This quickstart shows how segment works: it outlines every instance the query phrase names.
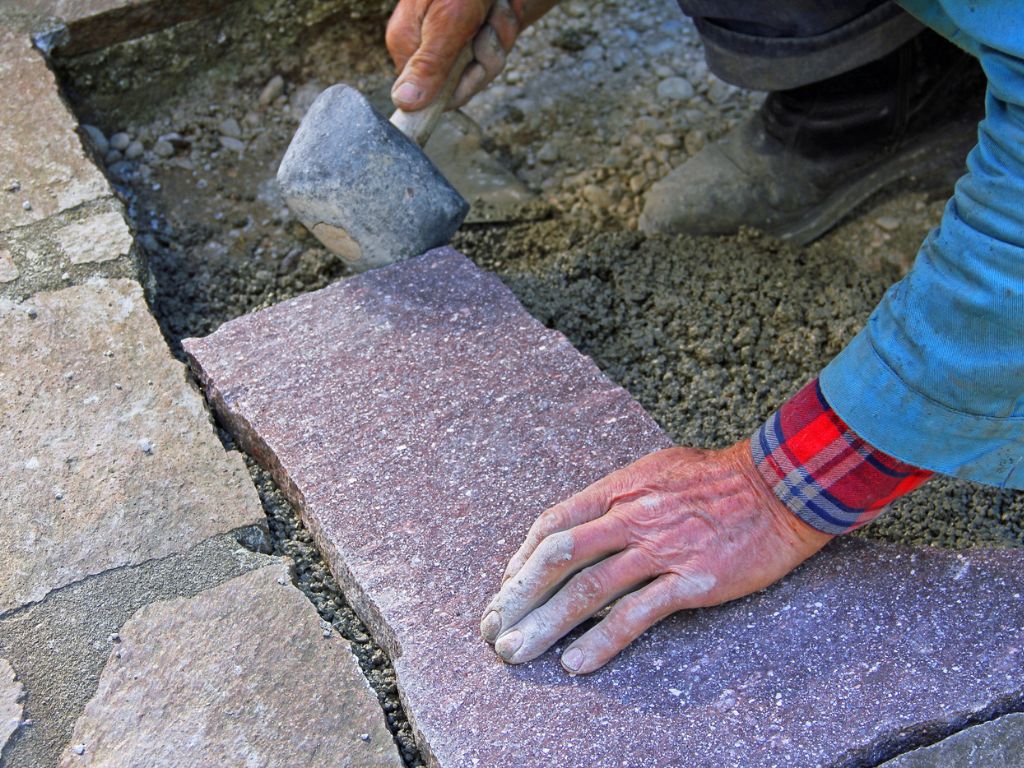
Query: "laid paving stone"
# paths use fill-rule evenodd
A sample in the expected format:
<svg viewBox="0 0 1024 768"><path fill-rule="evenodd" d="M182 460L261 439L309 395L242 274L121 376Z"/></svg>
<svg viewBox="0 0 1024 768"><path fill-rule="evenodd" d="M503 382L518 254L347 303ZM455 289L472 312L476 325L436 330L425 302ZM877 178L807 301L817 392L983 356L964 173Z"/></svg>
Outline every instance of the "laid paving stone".
<svg viewBox="0 0 1024 768"><path fill-rule="evenodd" d="M0 612L44 597L50 590L111 568L182 552L215 534L259 522L265 517L240 455L224 450L213 430L199 394L187 383L184 367L172 358L136 282L98 279L53 293L40 293L20 305L0 300L0 403L0 440L4 483L0 484L0 515L8 535L0 553Z"/></svg>
<svg viewBox="0 0 1024 768"><path fill-rule="evenodd" d="M935 744L914 750L883 764L878 768L1018 768L1024 764L1024 714L1014 713L965 729Z"/></svg>
<svg viewBox="0 0 1024 768"><path fill-rule="evenodd" d="M383 712L344 639L332 632L325 634L313 605L292 585L286 565L278 563L239 577L190 598L157 603L141 609L122 628L93 698L78 721L60 764L62 768L140 766L171 768L201 766L322 767L401 768L401 759L384 722Z"/></svg>
<svg viewBox="0 0 1024 768"><path fill-rule="evenodd" d="M22 717L32 722L18 731L17 736L3 753L2 768L36 768L56 766L72 736L74 725L95 693L98 681L122 626L142 607L160 600L191 597L231 579L275 562L272 558L241 547L237 536L227 533L211 538L186 552L128 567L110 570L51 593L44 600L0 617L0 656L11 661L26 692Z"/></svg>
<svg viewBox="0 0 1024 768"><path fill-rule="evenodd" d="M0 249L0 283L10 282L16 279L20 274L9 251L5 249Z"/></svg>
<svg viewBox="0 0 1024 768"><path fill-rule="evenodd" d="M479 614L499 585L501 570L539 511L617 467L670 442L645 412L562 337L529 317L502 284L446 248L394 267L371 272L226 324L209 337L184 343L209 396L240 441L272 471L307 521L352 603L392 655L402 694L423 750L440 766L543 766L802 766L872 764L945 733L996 702L1024 701L1024 571L1020 551L916 551L850 540L838 542L767 592L718 608L676 615L642 638L610 665L590 677L566 677L552 652L525 666L505 667L479 637Z"/></svg>
<svg viewBox="0 0 1024 768"><path fill-rule="evenodd" d="M77 122L61 99L54 76L47 66L41 53L34 49L28 35L0 26L0 82L4 82L4 97L0 104L0 231L34 222L112 193L106 179L86 154L76 130Z"/></svg>
<svg viewBox="0 0 1024 768"><path fill-rule="evenodd" d="M64 56L75 55L101 49L128 40L134 39L181 22L201 18L219 10L234 0L19 0L22 12L45 19L49 18L58 19L66 25L66 31L54 40L58 53Z"/></svg>
<svg viewBox="0 0 1024 768"><path fill-rule="evenodd" d="M55 236L62 250L72 264L96 263L113 260L128 255L133 243L133 237L122 215L116 211L107 211L98 213L83 220L68 224L58 230Z"/></svg>
<svg viewBox="0 0 1024 768"><path fill-rule="evenodd" d="M14 670L6 660L0 658L0 750L1 752L13 733L19 728L21 723L23 686L16 678Z"/></svg>

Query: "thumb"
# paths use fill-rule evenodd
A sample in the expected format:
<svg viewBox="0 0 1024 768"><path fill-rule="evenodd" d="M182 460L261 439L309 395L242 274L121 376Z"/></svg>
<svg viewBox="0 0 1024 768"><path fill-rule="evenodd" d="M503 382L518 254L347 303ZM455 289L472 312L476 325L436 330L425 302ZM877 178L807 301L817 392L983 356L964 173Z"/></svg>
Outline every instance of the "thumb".
<svg viewBox="0 0 1024 768"><path fill-rule="evenodd" d="M406 62L392 90L392 98L396 106L407 111L419 110L431 103L443 86L461 52L471 41L485 21L487 10L484 3L462 3L455 9L443 3L434 2L428 9L421 26L419 45Z"/></svg>

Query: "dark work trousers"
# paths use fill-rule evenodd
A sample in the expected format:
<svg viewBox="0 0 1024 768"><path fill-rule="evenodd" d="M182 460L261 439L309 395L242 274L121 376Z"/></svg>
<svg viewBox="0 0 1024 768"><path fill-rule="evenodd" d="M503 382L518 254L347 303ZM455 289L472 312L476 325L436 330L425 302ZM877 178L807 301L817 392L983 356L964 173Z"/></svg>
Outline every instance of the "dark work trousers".
<svg viewBox="0 0 1024 768"><path fill-rule="evenodd" d="M772 91L787 90L829 78L881 58L918 34L924 26L890 0L677 0L683 12L693 18L704 43L709 68L722 79L748 89Z"/></svg>

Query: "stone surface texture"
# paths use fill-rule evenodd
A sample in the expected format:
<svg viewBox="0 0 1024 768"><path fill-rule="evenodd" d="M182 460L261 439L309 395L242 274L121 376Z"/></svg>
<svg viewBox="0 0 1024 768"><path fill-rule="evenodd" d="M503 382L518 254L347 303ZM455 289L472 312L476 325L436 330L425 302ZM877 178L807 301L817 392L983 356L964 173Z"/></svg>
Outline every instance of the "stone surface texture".
<svg viewBox="0 0 1024 768"><path fill-rule="evenodd" d="M0 231L34 222L111 193L110 187L102 174L87 156L75 128L78 124L61 99L54 76L47 66L41 53L34 49L29 35L0 26L0 80L4 85L4 97L0 106Z"/></svg>
<svg viewBox="0 0 1024 768"><path fill-rule="evenodd" d="M133 243L132 235L122 215L117 211L107 211L98 213L83 220L65 225L55 233L61 249L73 264L95 263L113 260L128 255Z"/></svg>
<svg viewBox="0 0 1024 768"><path fill-rule="evenodd" d="M214 432L199 394L187 383L183 366L173 359L135 281L95 279L84 285L37 295L22 305L0 300L0 403L0 445L4 445L0 511L8 536L0 552L0 612L44 597L50 590L104 570L184 551L211 536L265 519L240 455L225 451Z"/></svg>
<svg viewBox="0 0 1024 768"><path fill-rule="evenodd" d="M478 637L479 614L498 586L502 568L538 512L610 471L670 442L641 408L558 335L531 319L498 281L444 248L228 323L209 337L185 343L208 394L241 441L272 470L304 515L354 605L392 654L402 694L426 755L439 766L535 766L814 766L886 759L906 747L945 735L994 703L1019 700L1024 686L1024 571L1018 551L913 551L848 541L837 543L773 589L720 608L676 615L637 642L608 667L589 678L567 678L551 653L524 667L505 667Z"/></svg>
<svg viewBox="0 0 1024 768"><path fill-rule="evenodd" d="M19 276L19 271L13 260L9 251L5 249L0 249L0 283L13 281Z"/></svg>
<svg viewBox="0 0 1024 768"><path fill-rule="evenodd" d="M883 764L880 768L1019 768L1024 765L1024 714L1014 713L965 729L935 744L911 751Z"/></svg>
<svg viewBox="0 0 1024 768"><path fill-rule="evenodd" d="M318 614L305 597L292 585L287 566L280 562L234 579L190 598L152 604L142 609L122 627L95 694L77 723L61 762L62 768L142 765L168 768L200 766L259 766L266 768L401 767L401 761L385 724L382 710L345 642L335 633L322 630Z"/></svg>
<svg viewBox="0 0 1024 768"><path fill-rule="evenodd" d="M23 685L17 680L13 669L6 660L0 658L0 750L1 752L13 733L17 730L21 722Z"/></svg>

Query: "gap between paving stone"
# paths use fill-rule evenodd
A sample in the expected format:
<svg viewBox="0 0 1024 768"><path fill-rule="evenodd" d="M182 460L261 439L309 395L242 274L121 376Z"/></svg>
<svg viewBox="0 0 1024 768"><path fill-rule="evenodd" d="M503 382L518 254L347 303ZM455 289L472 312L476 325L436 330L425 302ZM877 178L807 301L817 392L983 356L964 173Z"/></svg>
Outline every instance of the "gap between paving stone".
<svg viewBox="0 0 1024 768"><path fill-rule="evenodd" d="M1024 714L1012 713L965 729L929 746L922 747L905 753L894 759L881 764L878 768L1020 768L1024 763Z"/></svg>
<svg viewBox="0 0 1024 768"><path fill-rule="evenodd" d="M567 679L550 653L526 667L503 667L478 638L479 611L497 584L500 567L542 508L668 440L623 390L613 386L562 338L526 315L508 291L448 249L375 272L228 323L209 338L184 343L210 398L242 443L270 469L307 519L353 604L393 655L404 702L432 766L500 764L587 766L674 764L755 766L872 765L912 746L938 739L970 722L1022 706L1024 591L1020 552L918 550L846 540L836 543L771 590L717 609L675 615L641 639L608 668L588 678Z"/></svg>

